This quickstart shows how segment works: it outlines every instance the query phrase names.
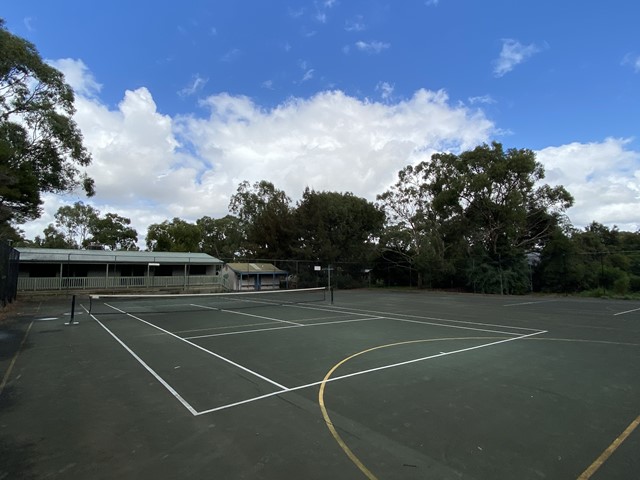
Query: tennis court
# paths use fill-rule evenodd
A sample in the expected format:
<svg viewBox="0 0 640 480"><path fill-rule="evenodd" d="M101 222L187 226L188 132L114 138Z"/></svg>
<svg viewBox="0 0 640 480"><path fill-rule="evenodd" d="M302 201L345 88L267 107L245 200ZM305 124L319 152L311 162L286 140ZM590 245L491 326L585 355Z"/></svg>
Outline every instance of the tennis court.
<svg viewBox="0 0 640 480"><path fill-rule="evenodd" d="M517 297L375 290L337 291L333 299L324 289L259 296L246 295L223 299L208 295L164 298L77 298L75 325L69 325L70 299L31 303L1 336L0 445L0 478L67 478L374 479L640 479L640 302L558 297Z"/></svg>

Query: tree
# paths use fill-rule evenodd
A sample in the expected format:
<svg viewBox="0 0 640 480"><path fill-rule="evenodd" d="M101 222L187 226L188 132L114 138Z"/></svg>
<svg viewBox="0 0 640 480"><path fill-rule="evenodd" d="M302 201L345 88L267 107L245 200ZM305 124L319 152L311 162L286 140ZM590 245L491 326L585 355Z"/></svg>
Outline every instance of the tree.
<svg viewBox="0 0 640 480"><path fill-rule="evenodd" d="M444 258L445 245L442 237L439 233L441 225L438 221L432 208L432 195L428 188L430 179L424 176L427 164L423 162L415 167L410 165L402 169L398 174L398 181L387 191L377 197L380 207L386 212L388 223L382 236L381 243L382 249L381 253L383 260L393 262L398 268L416 271L418 288L422 287L425 277L436 270L429 267L433 260Z"/></svg>
<svg viewBox="0 0 640 480"><path fill-rule="evenodd" d="M56 220L56 226L61 229L67 243L75 248L81 247L86 248L90 242L90 233L93 226L99 217L99 211L90 205L81 202L77 202L70 206L66 206L60 207L54 216Z"/></svg>
<svg viewBox="0 0 640 480"><path fill-rule="evenodd" d="M511 249L537 250L553 232L553 227L558 224L562 213L573 204L573 197L562 187L538 186L544 176L544 168L535 158L535 153L526 149L509 149L505 151L500 143L495 142L490 146L484 145L456 156L451 154L434 154L425 172L432 180L428 187L433 197L432 205L444 222L454 221L463 222L471 245L489 253L493 257L510 254Z"/></svg>
<svg viewBox="0 0 640 480"><path fill-rule="evenodd" d="M0 18L0 224L20 223L40 216L41 194L49 192L55 193L68 192L81 185L90 197L94 192L94 181L80 172L80 168L90 164L92 158L84 146L82 136L72 117L74 113L74 95L70 86L65 83L63 74L43 61L34 45L6 30L4 20Z"/></svg>
<svg viewBox="0 0 640 480"><path fill-rule="evenodd" d="M165 221L159 224L151 224L148 228L146 239L147 248L152 251L179 252L198 252L201 241L201 233L200 229L197 225L189 223L179 218L174 218L171 222Z"/></svg>
<svg viewBox="0 0 640 480"><path fill-rule="evenodd" d="M243 254L242 249L242 245L244 237L244 233L239 219L231 214L219 219L215 219L205 216L196 221L196 225L200 228L201 236L201 241L200 250L221 259L233 259L237 256Z"/></svg>
<svg viewBox="0 0 640 480"><path fill-rule="evenodd" d="M297 206L294 216L300 248L305 259L330 262L342 261L347 262L363 262L370 258L375 244L381 233L384 222L384 212L371 203L350 193L326 192L317 192L307 188Z"/></svg>
<svg viewBox="0 0 640 480"><path fill-rule="evenodd" d="M229 210L238 216L246 235L246 240L243 247L247 254L259 258L279 259L286 258L291 255L295 237L292 227L292 215L291 200L284 191L278 189L270 182L262 180L251 185L246 180L238 186L237 192L231 198Z"/></svg>
<svg viewBox="0 0 640 480"><path fill-rule="evenodd" d="M36 247L47 248L55 248L62 249L73 248L76 246L69 243L62 232L56 229L53 224L49 224L43 231L43 237L36 236L34 240L34 244Z"/></svg>
<svg viewBox="0 0 640 480"><path fill-rule="evenodd" d="M389 191L379 197L384 206L392 211L392 223L410 233L412 257L424 273L441 263L451 282L460 282L460 270L466 270L469 284L476 284L479 274L486 291L517 292L529 284L525 253L540 251L562 221L564 211L573 204L572 196L561 186L539 185L544 178L544 170L532 151L524 149L505 149L495 141L491 146L483 145L457 155L449 153L434 154L430 161L407 167L400 173L398 183ZM487 281L490 276L496 281Z"/></svg>
<svg viewBox="0 0 640 480"><path fill-rule="evenodd" d="M136 243L138 239L137 231L130 226L131 220L113 213L108 213L102 218L97 218L92 221L89 228L91 235L89 242L101 245L107 247L111 250L138 250Z"/></svg>

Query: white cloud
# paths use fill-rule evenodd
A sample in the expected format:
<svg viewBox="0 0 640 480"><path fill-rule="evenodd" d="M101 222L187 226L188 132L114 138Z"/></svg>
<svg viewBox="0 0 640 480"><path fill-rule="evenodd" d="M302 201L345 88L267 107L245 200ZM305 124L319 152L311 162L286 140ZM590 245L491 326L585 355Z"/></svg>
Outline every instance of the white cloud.
<svg viewBox="0 0 640 480"><path fill-rule="evenodd" d="M360 32L365 30L366 26L363 20L363 15L357 15L354 20L349 20L345 22L345 30L351 32Z"/></svg>
<svg viewBox="0 0 640 480"><path fill-rule="evenodd" d="M225 53L220 59L223 62L231 62L238 58L241 54L241 50L237 48L233 48Z"/></svg>
<svg viewBox="0 0 640 480"><path fill-rule="evenodd" d="M628 149L629 140L609 138L602 142L590 143L573 143L556 147L548 147L537 152L537 159L545 166L547 183L554 185L562 185L574 196L575 204L568 213L573 224L581 229L594 221L611 226L618 225L621 230L635 231L640 228L638 213L640 205L640 152Z"/></svg>
<svg viewBox="0 0 640 480"><path fill-rule="evenodd" d="M208 81L208 79L204 78L197 74L195 74L192 78L189 84L184 88L179 91L178 94L183 97L194 95L202 90Z"/></svg>
<svg viewBox="0 0 640 480"><path fill-rule="evenodd" d="M300 81L300 83L302 83L308 81L312 79L314 75L315 69L311 68L308 62L304 60L299 60L298 63L299 68L303 71L303 75Z"/></svg>
<svg viewBox="0 0 640 480"><path fill-rule="evenodd" d="M314 69L310 69L306 71L305 71L303 76L301 80L301 82L304 82L312 79L315 70Z"/></svg>
<svg viewBox="0 0 640 480"><path fill-rule="evenodd" d="M111 212L130 218L143 241L148 225L177 217L192 221L206 215L218 218L227 214L229 200L241 181L269 180L296 200L307 186L320 190L347 192L372 200L394 182L398 171L405 166L427 159L435 152L468 150L495 137L499 131L479 110L451 103L444 91L418 90L411 98L383 103L359 99L338 91L323 91L309 98L294 98L271 109L265 109L248 98L221 93L202 100L201 105L210 112L205 116L190 115L173 118L158 112L151 93L145 87L126 92L117 108L109 108L94 96L78 94L76 119L94 160L87 171L96 181L97 195L89 200L79 195L60 196L46 195L43 218L21 226L29 239L41 233L60 206L83 200L104 213ZM640 205L640 152L630 149L630 140L610 138L601 142L569 144L545 148L537 152L537 158L546 167L547 183L564 185L575 198L575 206L568 212L573 225L581 228L594 221L632 231L639 229L637 210ZM95 80L82 64L67 63L85 74L76 79L78 85L91 85ZM391 93L392 85L380 82L378 90ZM83 88L80 92L91 92L92 88Z"/></svg>
<svg viewBox="0 0 640 480"><path fill-rule="evenodd" d="M88 97L95 97L102 90L102 85L98 83L86 65L80 60L66 58L57 60L47 60L48 63L63 73L65 77L65 81L71 86L76 94Z"/></svg>
<svg viewBox="0 0 640 480"><path fill-rule="evenodd" d="M31 17L26 17L23 19L23 23L29 32L31 32L35 31L35 28L33 26L33 18Z"/></svg>
<svg viewBox="0 0 640 480"><path fill-rule="evenodd" d="M492 104L496 103L495 99L494 99L489 95L482 95L484 96L479 96L469 97L469 102L471 105L480 104Z"/></svg>
<svg viewBox="0 0 640 480"><path fill-rule="evenodd" d="M635 73L639 73L640 71L640 55L638 55L633 53L629 53L624 56L624 57L621 63L621 65L625 66L629 66L633 68Z"/></svg>
<svg viewBox="0 0 640 480"><path fill-rule="evenodd" d="M77 95L75 117L94 160L87 172L96 180L97 196L88 200L80 196L45 196L44 217L23 227L29 239L41 233L61 205L83 200L105 213L112 212L130 218L142 238L149 224L177 217L192 221L205 215L217 218L226 215L229 201L241 181L269 180L296 200L307 186L320 190L347 192L372 200L394 182L398 171L405 166L428 158L436 151L463 151L494 138L498 131L479 109L451 103L444 91L419 90L410 98L398 101L389 98L384 103L359 99L338 91L323 91L309 98L293 98L271 109L265 109L248 98L222 93L205 98L200 104L210 112L205 116L188 115L174 118L158 112L151 93L145 87L126 92L117 108L109 108L93 95L85 96L82 92L95 91L85 87ZM640 152L630 149L630 140L610 138L601 142L560 145L539 150L536 157L546 167L547 183L564 185L575 198L575 205L568 213L575 227L583 227L594 221L632 231L639 229L637 212L640 205ZM96 81L82 64L66 63L82 73L76 80L77 85L90 85ZM393 93L393 85L383 82L376 87L384 95Z"/></svg>
<svg viewBox="0 0 640 480"><path fill-rule="evenodd" d="M391 99L394 90L394 86L387 82L379 82L376 86L376 90L379 91L383 100L387 100Z"/></svg>
<svg viewBox="0 0 640 480"><path fill-rule="evenodd" d="M304 10L305 9L301 8L295 10L291 8L289 8L288 11L289 16L294 19L299 18L304 14Z"/></svg>
<svg viewBox="0 0 640 480"><path fill-rule="evenodd" d="M375 41L369 42L359 41L355 43L356 48L361 51L372 54L376 54L380 53L384 50L390 48L390 44L385 42Z"/></svg>
<svg viewBox="0 0 640 480"><path fill-rule="evenodd" d="M86 170L96 181L96 196L88 200L78 195L45 197L44 218L22 226L28 238L41 234L61 204L83 200L103 212L114 212L131 219L142 240L148 225L176 217L191 221L206 215L218 218L227 214L229 200L241 181L269 180L297 200L307 186L320 190L350 192L372 200L394 182L398 171L408 164L427 159L435 151L467 149L490 139L495 126L481 114L459 105L452 106L444 91L419 90L410 98L395 103L378 103L349 96L339 91L323 91L309 98L295 98L267 110L245 97L222 93L205 98L201 104L211 112L205 117L192 115L173 118L159 113L151 94L145 87L126 92L117 109L109 108L96 99L79 95L75 118L84 135L86 145L93 157L93 164Z"/></svg>
<svg viewBox="0 0 640 480"><path fill-rule="evenodd" d="M522 63L536 53L538 53L541 49L534 44L524 45L517 41L512 39L502 39L502 48L498 59L494 61L494 75L497 77L501 77L512 70L517 65Z"/></svg>

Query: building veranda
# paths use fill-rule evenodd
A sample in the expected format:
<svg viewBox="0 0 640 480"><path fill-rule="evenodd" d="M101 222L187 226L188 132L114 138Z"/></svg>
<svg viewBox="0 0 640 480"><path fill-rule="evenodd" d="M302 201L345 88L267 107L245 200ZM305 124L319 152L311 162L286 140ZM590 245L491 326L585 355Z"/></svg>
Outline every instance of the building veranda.
<svg viewBox="0 0 640 480"><path fill-rule="evenodd" d="M18 247L19 256L18 291L88 290L157 289L179 289L184 290L200 288L222 288L219 275L224 262L207 254L201 253L87 250L32 248Z"/></svg>

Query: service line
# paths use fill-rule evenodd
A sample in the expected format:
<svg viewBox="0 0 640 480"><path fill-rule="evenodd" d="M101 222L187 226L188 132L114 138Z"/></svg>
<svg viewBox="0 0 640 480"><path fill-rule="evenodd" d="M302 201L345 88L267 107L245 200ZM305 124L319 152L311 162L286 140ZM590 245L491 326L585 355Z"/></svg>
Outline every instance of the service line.
<svg viewBox="0 0 640 480"><path fill-rule="evenodd" d="M202 351L236 367L273 385L283 390L287 390L287 387L278 383L273 380L258 373L225 357L181 337L152 323L117 308L109 304L104 304L117 311L146 324L161 331Z"/></svg>
<svg viewBox="0 0 640 480"><path fill-rule="evenodd" d="M384 319L384 317L366 317L368 318L353 319L338 321L321 322L302 324L289 325L283 326L266 328L247 330L242 330L212 334L207 334L195 336L183 337L188 340L232 335L237 335L262 332L295 328L301 328L318 326L323 325L331 325L366 321L380 319Z"/></svg>

